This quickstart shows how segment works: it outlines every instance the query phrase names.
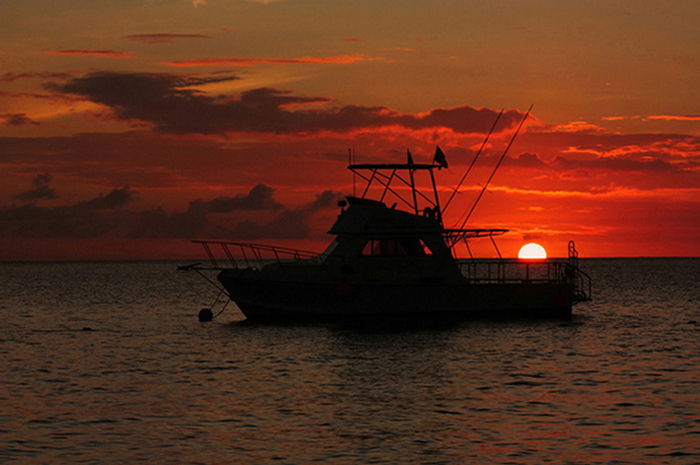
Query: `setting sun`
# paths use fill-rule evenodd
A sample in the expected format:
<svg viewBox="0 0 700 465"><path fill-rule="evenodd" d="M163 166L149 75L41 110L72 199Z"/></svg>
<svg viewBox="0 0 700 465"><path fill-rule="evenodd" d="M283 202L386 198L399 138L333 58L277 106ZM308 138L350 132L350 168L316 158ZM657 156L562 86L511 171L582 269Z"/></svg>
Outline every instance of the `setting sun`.
<svg viewBox="0 0 700 465"><path fill-rule="evenodd" d="M523 259L544 259L548 257L544 248L538 244L534 243L530 243L523 246L520 250L518 254L518 258Z"/></svg>

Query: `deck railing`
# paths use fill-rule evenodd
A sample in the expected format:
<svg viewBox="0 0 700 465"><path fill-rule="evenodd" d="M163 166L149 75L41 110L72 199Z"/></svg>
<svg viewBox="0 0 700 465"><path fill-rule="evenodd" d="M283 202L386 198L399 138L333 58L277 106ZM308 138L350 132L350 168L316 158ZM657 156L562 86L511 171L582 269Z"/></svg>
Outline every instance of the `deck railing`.
<svg viewBox="0 0 700 465"><path fill-rule="evenodd" d="M574 285L574 301L589 301L591 294L591 280L589 276L578 268L575 263L570 260L554 260L548 259L540 260L502 259L495 260L491 259L456 259L464 276L471 282L477 284L522 283L561 283L569 280Z"/></svg>
<svg viewBox="0 0 700 465"><path fill-rule="evenodd" d="M319 254L290 248L258 244L223 241L211 241L197 240L193 241L202 245L214 268L218 269L222 268L219 262L228 262L229 266L235 268L260 268L266 264L271 263L310 262L315 262L319 259Z"/></svg>
<svg viewBox="0 0 700 465"><path fill-rule="evenodd" d="M561 283L569 280L574 285L574 301L589 301L591 296L591 278L578 268L578 257L574 250L567 261L563 259L557 260L548 259L540 260L503 259L455 259L462 273L471 282L477 284L520 283ZM221 241L210 241L199 240L193 241L202 245L215 270L226 267L241 268L260 268L269 263L283 264L288 263L317 264L321 263L319 254L290 248L258 244Z"/></svg>
<svg viewBox="0 0 700 465"><path fill-rule="evenodd" d="M500 259L496 260L458 259L457 261L460 266L463 275L472 282L477 283L535 282L558 282L564 280L564 272L567 262L546 260L540 261Z"/></svg>

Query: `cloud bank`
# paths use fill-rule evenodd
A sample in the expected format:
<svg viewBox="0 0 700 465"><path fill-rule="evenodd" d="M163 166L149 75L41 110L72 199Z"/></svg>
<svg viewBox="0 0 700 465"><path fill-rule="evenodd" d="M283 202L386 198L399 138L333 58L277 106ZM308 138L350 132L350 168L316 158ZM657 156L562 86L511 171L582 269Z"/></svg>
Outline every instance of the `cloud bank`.
<svg viewBox="0 0 700 465"><path fill-rule="evenodd" d="M98 72L72 79L61 85L49 85L50 89L66 94L76 95L111 108L118 117L125 120L139 120L153 124L156 130L167 133L184 134L265 133L309 135L324 131L341 132L397 126L413 130L446 128L464 134L489 132L498 112L485 108L477 109L467 106L445 109L434 109L424 114L403 114L386 107L370 107L355 105L327 108L295 110L299 105L327 103L329 99L322 97L306 97L271 88L262 88L246 91L237 96L211 96L195 88L210 83L236 80L235 76L196 77L171 74ZM508 110L502 115L498 130L509 130L523 117L522 113L516 110Z"/></svg>
<svg viewBox="0 0 700 465"><path fill-rule="evenodd" d="M94 198L69 205L50 207L37 206L37 201L57 199L58 195L49 185L54 177L49 173L35 176L31 189L15 196L23 205L12 205L0 209L0 237L59 238L78 238L119 237L133 239L143 238L252 240L265 239L304 239L311 236L313 229L311 223L315 214L333 207L342 194L328 190L317 196L313 201L295 208L287 208L274 199L274 188L259 183L247 193L229 197L218 197L208 201L199 199L191 201L187 210L169 213L161 208L141 210L132 208L139 195L128 187L114 189L106 194L100 194ZM249 212L242 217L236 216L242 212Z"/></svg>

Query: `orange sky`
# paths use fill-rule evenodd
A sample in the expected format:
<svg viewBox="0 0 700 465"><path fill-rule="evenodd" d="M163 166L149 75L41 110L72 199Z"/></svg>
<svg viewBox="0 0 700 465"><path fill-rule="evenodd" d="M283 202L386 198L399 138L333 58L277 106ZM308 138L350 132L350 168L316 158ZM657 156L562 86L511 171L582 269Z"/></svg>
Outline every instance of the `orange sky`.
<svg viewBox="0 0 700 465"><path fill-rule="evenodd" d="M325 233L337 215L337 200L353 192L352 176L346 168L348 148L355 147L358 162L403 162L408 148L417 162L430 162L438 143L451 165L438 173L445 198L460 179L502 107L507 109L481 158L445 217L450 225L470 206L498 160L526 109L534 103L533 111L467 226L510 229L498 242L504 255L513 257L525 242L540 242L551 256L565 256L567 242L574 239L582 257L631 256L700 256L700 34L700 11L694 1L576 2L530 1L425 1L211 0L126 0L121 2L6 0L0 4L0 250L0 260L75 259L185 259L198 252L190 239L222 239L297 245L320 251L328 240Z"/></svg>

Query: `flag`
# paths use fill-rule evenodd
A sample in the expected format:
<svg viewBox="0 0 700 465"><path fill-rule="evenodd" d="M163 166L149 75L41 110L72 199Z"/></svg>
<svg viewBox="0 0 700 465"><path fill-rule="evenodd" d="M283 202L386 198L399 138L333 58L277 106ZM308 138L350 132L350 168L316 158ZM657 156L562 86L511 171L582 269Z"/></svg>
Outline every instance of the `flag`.
<svg viewBox="0 0 700 465"><path fill-rule="evenodd" d="M434 158L434 162L441 166L441 167L448 168L448 164L446 160L445 156L441 149L437 146L436 145L436 150Z"/></svg>
<svg viewBox="0 0 700 465"><path fill-rule="evenodd" d="M412 165L414 164L410 151L410 150L407 149L407 164Z"/></svg>

